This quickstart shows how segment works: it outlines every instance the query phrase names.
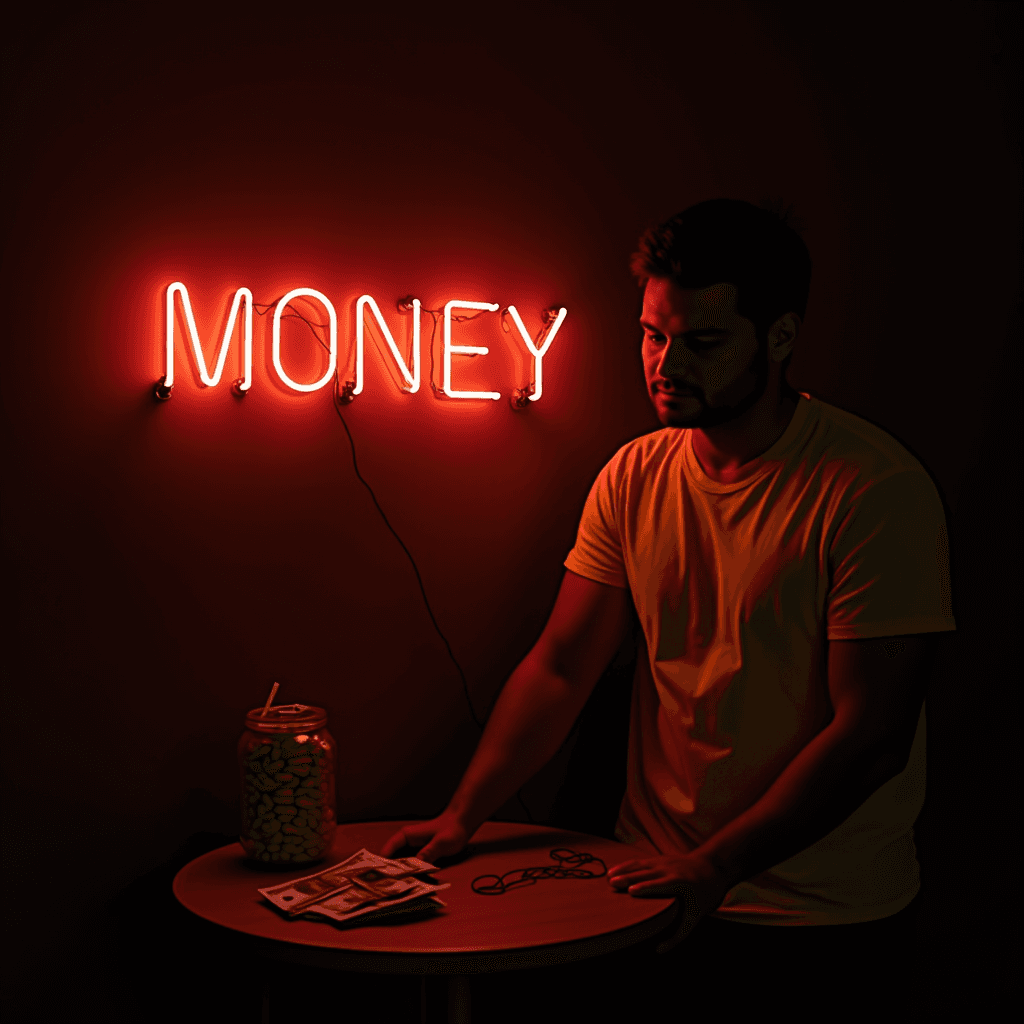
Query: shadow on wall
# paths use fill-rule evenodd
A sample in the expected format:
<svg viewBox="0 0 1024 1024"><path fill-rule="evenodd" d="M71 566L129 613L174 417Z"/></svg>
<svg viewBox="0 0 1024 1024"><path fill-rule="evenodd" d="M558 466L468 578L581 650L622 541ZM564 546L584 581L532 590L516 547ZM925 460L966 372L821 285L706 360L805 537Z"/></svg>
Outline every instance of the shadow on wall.
<svg viewBox="0 0 1024 1024"><path fill-rule="evenodd" d="M598 681L574 728L578 735L567 767L565 779L545 824L614 839L614 828L625 789L632 685L638 656L647 654L635 612L633 635Z"/></svg>

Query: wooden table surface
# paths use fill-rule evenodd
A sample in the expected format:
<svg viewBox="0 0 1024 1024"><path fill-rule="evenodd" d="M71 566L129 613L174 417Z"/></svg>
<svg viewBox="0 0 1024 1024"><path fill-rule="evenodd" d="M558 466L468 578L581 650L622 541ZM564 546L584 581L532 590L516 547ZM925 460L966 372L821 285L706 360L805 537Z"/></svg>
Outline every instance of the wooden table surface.
<svg viewBox="0 0 1024 1024"><path fill-rule="evenodd" d="M675 901L670 898L639 898L611 888L606 874L595 878L542 879L495 896L474 893L470 882L481 875L502 875L514 869L558 865L549 852L560 847L601 859L607 869L636 855L630 846L582 833L514 822L484 822L464 852L438 868L433 877L452 886L437 895L447 906L428 916L399 915L377 924L339 927L327 922L284 918L266 902L256 889L298 878L331 865L364 848L377 853L392 834L413 821L401 820L340 824L329 856L320 864L283 872L248 864L238 843L199 856L178 873L173 888L178 901L199 917L257 940L261 953L318 967L367 972L418 974L460 974L528 968L587 958L625 948L667 929L676 915ZM599 874L602 865L592 862L582 866Z"/></svg>

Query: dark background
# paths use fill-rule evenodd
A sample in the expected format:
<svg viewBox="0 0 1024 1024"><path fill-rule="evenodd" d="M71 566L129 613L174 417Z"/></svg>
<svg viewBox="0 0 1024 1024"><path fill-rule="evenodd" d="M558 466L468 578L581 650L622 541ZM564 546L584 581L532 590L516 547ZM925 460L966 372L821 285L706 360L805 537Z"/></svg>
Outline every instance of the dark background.
<svg viewBox="0 0 1024 1024"><path fill-rule="evenodd" d="M1018 779L1020 264L1019 6L997 2L926 5L711 3L333 7L43 4L6 22L3 359L5 592L4 794L5 1012L10 1021L259 1020L260 1001L244 959L173 911L168 879L189 857L230 841L237 829L235 744L245 715L280 680L279 701L324 705L339 746L339 819L431 817L445 806L479 739L459 673L429 619L411 566L359 481L328 391L286 395L269 374L269 316L256 321L254 387L244 399L197 385L179 348L179 381L170 403L151 399L162 369L162 292L173 279L187 283L204 338L223 328L227 297L244 284L264 303L299 285L322 289L336 304L344 353L356 296L369 291L396 328L395 299L412 292L435 309L454 297L516 304L534 330L544 307L564 303L570 313L544 364L545 395L529 409L401 395L369 343L365 392L345 410L363 475L412 555L481 721L547 619L590 482L620 445L658 426L644 392L629 256L642 229L706 197L780 198L796 207L815 265L808 317L789 374L796 387L881 425L931 471L948 510L955 619L928 693L928 798L916 831L923 879L917 947L921 1012L976 1011L1019 990ZM629 692L629 663L604 677L561 754L496 815L610 833L622 791ZM495 318L464 326L463 343L490 345L488 357L456 360L457 386L510 391L525 382ZM373 1004L378 1019L414 1019L414 989L391 979ZM287 330L294 376L319 377L315 346ZM307 976L299 987L336 993L340 981ZM504 977L495 1000L523 984ZM349 983L371 997L373 978Z"/></svg>

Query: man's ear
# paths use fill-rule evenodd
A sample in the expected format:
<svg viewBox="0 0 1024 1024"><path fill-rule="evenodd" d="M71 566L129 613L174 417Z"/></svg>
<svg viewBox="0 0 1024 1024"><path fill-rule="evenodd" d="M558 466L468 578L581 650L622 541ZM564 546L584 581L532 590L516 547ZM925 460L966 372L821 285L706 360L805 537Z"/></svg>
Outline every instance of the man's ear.
<svg viewBox="0 0 1024 1024"><path fill-rule="evenodd" d="M774 322L768 331L768 348L771 359L776 362L782 362L792 351L802 323L801 318L796 314L791 312L783 315Z"/></svg>

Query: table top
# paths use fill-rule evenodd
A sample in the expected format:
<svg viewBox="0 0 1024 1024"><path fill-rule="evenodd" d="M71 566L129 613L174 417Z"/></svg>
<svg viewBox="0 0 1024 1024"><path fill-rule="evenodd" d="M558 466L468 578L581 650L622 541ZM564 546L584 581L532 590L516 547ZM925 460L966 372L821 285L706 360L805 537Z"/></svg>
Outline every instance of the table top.
<svg viewBox="0 0 1024 1024"><path fill-rule="evenodd" d="M285 959L348 970L424 973L503 970L576 960L628 947L666 929L677 912L673 898L642 898L611 888L606 874L592 878L547 878L491 896L473 892L471 882L483 874L500 876L519 868L559 866L549 851L564 848L601 859L607 869L636 855L631 846L591 835L519 822L484 822L462 853L438 868L433 877L452 886L437 895L447 906L430 915L397 915L374 924L338 926L326 921L284 918L256 890L313 873L341 861L363 847L378 854L386 839L413 820L341 823L329 854L321 863L284 872L246 862L240 843L226 846L195 859L178 873L172 886L179 903L203 919L263 941L261 950ZM580 867L601 873L601 865L593 862Z"/></svg>

